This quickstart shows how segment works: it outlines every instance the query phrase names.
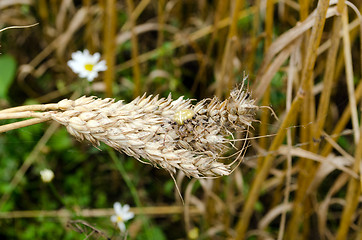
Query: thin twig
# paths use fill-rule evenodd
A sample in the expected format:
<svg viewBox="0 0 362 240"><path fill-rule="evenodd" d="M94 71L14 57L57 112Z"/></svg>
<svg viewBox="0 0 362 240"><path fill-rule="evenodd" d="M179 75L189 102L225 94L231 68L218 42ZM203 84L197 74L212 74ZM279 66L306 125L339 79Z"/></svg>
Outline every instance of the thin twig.
<svg viewBox="0 0 362 240"><path fill-rule="evenodd" d="M35 26L39 24L40 23L35 23L35 24L20 26L12 26L6 27L2 29L0 29L0 32L2 32L6 30L13 29L29 28Z"/></svg>

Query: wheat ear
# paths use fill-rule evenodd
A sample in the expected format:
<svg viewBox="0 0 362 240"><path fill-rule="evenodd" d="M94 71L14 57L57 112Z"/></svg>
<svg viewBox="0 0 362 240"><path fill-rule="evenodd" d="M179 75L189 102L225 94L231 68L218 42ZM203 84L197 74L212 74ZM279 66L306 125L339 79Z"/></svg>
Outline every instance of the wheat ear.
<svg viewBox="0 0 362 240"><path fill-rule="evenodd" d="M232 91L227 99L222 101L215 97L211 99L205 99L193 105L190 99L179 98L173 101L170 94L167 98L159 98L158 96L138 97L128 104L108 98L84 97L74 100L65 99L56 104L26 106L0 111L0 119L23 117L35 117L35 123L51 119L65 126L68 132L80 141L87 140L97 147L101 141L117 150L135 158L143 163L146 161L154 166L163 168L172 174L179 170L183 171L187 176L196 178L229 175L232 171L231 166L235 160L225 163L226 159L225 154L229 149L234 148L234 135L236 131L246 134L254 119L255 112L258 108L248 92L241 87ZM240 158L241 154L233 154L229 157ZM246 149L245 143L239 153Z"/></svg>

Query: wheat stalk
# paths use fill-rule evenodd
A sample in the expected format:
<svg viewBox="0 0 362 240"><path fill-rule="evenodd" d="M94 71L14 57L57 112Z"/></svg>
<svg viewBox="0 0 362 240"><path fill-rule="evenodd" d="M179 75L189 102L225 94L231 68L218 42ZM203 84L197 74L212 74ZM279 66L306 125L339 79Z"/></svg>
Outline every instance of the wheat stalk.
<svg viewBox="0 0 362 240"><path fill-rule="evenodd" d="M255 112L258 108L248 92L242 86L238 89L234 89L226 100L222 101L215 97L211 99L205 99L193 105L190 99L179 98L173 101L170 94L167 98L159 98L158 96L138 97L128 104L108 98L84 97L74 100L65 99L56 104L34 105L8 109L0 111L0 119L34 117L34 123L52 119L65 126L68 132L80 141L87 140L97 147L101 141L117 150L135 158L144 163L149 163L156 167L160 167L166 170L172 175L178 170L183 171L187 176L196 178L229 175L232 171L231 166L239 159L246 148L246 139L238 139L244 142L242 149L228 157L223 156L230 149L235 147L234 133L238 131L246 135L254 119ZM226 158L235 159L227 164L223 163ZM9 130L12 126L8 124L0 127Z"/></svg>

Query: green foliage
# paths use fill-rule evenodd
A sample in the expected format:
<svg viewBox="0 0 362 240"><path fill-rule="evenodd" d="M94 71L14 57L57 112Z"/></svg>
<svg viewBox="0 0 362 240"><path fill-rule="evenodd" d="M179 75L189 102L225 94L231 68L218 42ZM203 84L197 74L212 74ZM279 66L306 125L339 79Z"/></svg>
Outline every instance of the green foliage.
<svg viewBox="0 0 362 240"><path fill-rule="evenodd" d="M168 42L165 42L157 51L157 52L152 55L152 59L157 59L161 57L173 56L174 50L172 43Z"/></svg>
<svg viewBox="0 0 362 240"><path fill-rule="evenodd" d="M15 78L15 76L17 65L16 60L10 55L0 55L0 99L7 99L8 95L8 90Z"/></svg>
<svg viewBox="0 0 362 240"><path fill-rule="evenodd" d="M36 239L67 239L71 240L78 239L85 239L77 233L73 231L68 231L64 232L62 225L63 224L60 219L50 218L38 218L30 222L25 220L17 219L10 223L5 224L0 222L0 227L2 230L0 234L0 238L3 233L13 237L11 239L27 240Z"/></svg>
<svg viewBox="0 0 362 240"><path fill-rule="evenodd" d="M72 140L65 128L60 128L52 137L49 142L48 145L51 149L57 152L60 152L65 151L70 148L72 147Z"/></svg>
<svg viewBox="0 0 362 240"><path fill-rule="evenodd" d="M274 106L280 108L280 106L284 105L286 99L285 90L286 89L285 85L285 74L281 73L283 72L278 72L273 78L271 84L272 87L270 100L273 107Z"/></svg>
<svg viewBox="0 0 362 240"><path fill-rule="evenodd" d="M152 227L149 229L148 230L150 233L151 238L144 233L138 235L136 239L139 240L149 239L150 240L166 240L167 238L164 234L162 230L158 227Z"/></svg>
<svg viewBox="0 0 362 240"><path fill-rule="evenodd" d="M344 148L342 149L346 149L347 152L352 153L353 153L354 149L354 145L350 142L354 141L351 139L346 138L348 137L341 136L338 140L338 144L342 147Z"/></svg>
<svg viewBox="0 0 362 240"><path fill-rule="evenodd" d="M263 212L264 208L263 203L259 201L258 200L255 204L255 207L254 207L256 211L260 213Z"/></svg>

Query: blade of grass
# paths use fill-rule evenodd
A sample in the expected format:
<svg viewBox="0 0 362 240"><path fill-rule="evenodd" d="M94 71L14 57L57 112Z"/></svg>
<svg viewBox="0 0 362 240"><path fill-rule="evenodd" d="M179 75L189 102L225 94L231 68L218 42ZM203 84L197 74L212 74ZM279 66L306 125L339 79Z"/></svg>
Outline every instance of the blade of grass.
<svg viewBox="0 0 362 240"><path fill-rule="evenodd" d="M289 112L291 107L292 99L293 80L297 77L298 49L292 53L291 58L289 63L288 74L287 84L286 103L286 111ZM288 151L287 155L286 170L285 184L283 204L285 206L289 203L290 189L292 173L292 156L290 151L292 147L292 130L288 128L287 133L287 145ZM286 222L286 214L287 212L285 208L281 215L281 217L278 234L278 240L282 240L285 232Z"/></svg>
<svg viewBox="0 0 362 240"><path fill-rule="evenodd" d="M159 0L157 4L157 11L158 27L157 46L157 48L161 48L163 43L164 43L164 34L165 16L165 0ZM163 59L165 58L158 58L157 60L156 67L159 69L161 69L163 64ZM132 36L134 33L134 31L132 31Z"/></svg>
<svg viewBox="0 0 362 240"><path fill-rule="evenodd" d="M253 86L258 85L256 90L254 87L253 95L256 99L260 99L263 96L271 81L274 76L285 62L293 51L294 51L295 47L300 46L300 42L299 39L297 39L289 45L284 48L275 58L265 70L266 71L261 74L259 71L256 77L255 85ZM263 84L267 84L268 85L263 85Z"/></svg>
<svg viewBox="0 0 362 240"><path fill-rule="evenodd" d="M58 210L47 210L49 211L41 210L32 210L18 211L4 212L0 212L0 219L5 219L28 218L37 218L41 217L43 218L47 217L54 218L69 218L73 216L74 212L67 209L62 209ZM132 212L136 215L142 214L158 216L167 215L181 214L185 211L183 206L152 206L150 207L145 207L139 208L131 207L130 210ZM86 209L76 210L75 212L77 216L86 218L105 217L110 216L114 214L114 208L101 209L97 208L98 209ZM201 214L200 210L193 206L189 206L189 215L192 216Z"/></svg>
<svg viewBox="0 0 362 240"><path fill-rule="evenodd" d="M104 82L106 86L106 97L113 97L113 83L115 76L115 59L116 53L115 49L116 49L115 43L116 31L117 27L116 20L117 16L116 15L116 0L106 0L105 4L105 8L104 30L103 34L104 38L104 57L107 64L107 69L104 74Z"/></svg>
<svg viewBox="0 0 362 240"><path fill-rule="evenodd" d="M345 129L345 127L350 119L351 113L351 109L349 105L350 103L346 107L341 117L340 117L338 122L331 135L334 140L336 140L341 132ZM358 102L361 99L362 95L362 79L360 79L359 82L359 84L356 89L355 92L356 101ZM333 148L332 145L327 142L327 143L323 148L320 153L322 156L326 156L331 152Z"/></svg>
<svg viewBox="0 0 362 240"><path fill-rule="evenodd" d="M247 71L253 74L254 70L256 54L257 54L257 46L259 42L260 28L260 11L256 11L254 15L253 16L253 22L252 24L253 26L251 30L251 38L250 43L251 41L251 46L250 53L248 57L247 67ZM254 5L256 8L257 9L261 9L260 4L261 4L261 0L256 0Z"/></svg>
<svg viewBox="0 0 362 240"><path fill-rule="evenodd" d="M216 39L220 37L220 32L218 26L221 19L224 15L227 8L227 1L219 0L217 3L216 11L214 17L214 21L212 25L213 30L211 34L211 37L208 43L206 54L201 60L200 67L195 79L194 83L192 87L192 92L195 92L198 84L200 83L200 89L205 89L207 86L207 79L206 68L209 63L212 52L213 52ZM201 95L201 96L206 97L204 90L203 92L202 90Z"/></svg>
<svg viewBox="0 0 362 240"><path fill-rule="evenodd" d="M300 116L300 122L303 127L299 129L300 131L300 141L304 143L305 142L312 142L312 125L309 123L313 123L315 119L314 102L313 87L314 77L312 76L307 79L306 84L305 90L306 94L303 102L301 111ZM316 164L310 159L302 157L298 159L298 165L299 169L303 169L299 172L297 186L298 184L298 188L303 188L304 181L309 178L310 173L308 169L313 169ZM311 203L309 199L305 199L305 203L300 206L300 212L302 212L303 228L303 236L309 236L311 228L309 218L309 213L314 211L311 211ZM302 20L306 19L308 15L309 11L309 0L300 0L300 5L302 5L300 13L301 19ZM308 42L303 41L301 45L301 50L302 58L307 55L308 47L309 47ZM309 150L310 145L304 145L300 147L305 150ZM308 39L310 35L310 31L306 31L305 38ZM316 232L315 234L316 236L320 233ZM305 171L302 170L306 169Z"/></svg>
<svg viewBox="0 0 362 240"><path fill-rule="evenodd" d="M284 33L275 40L271 45L268 51L264 57L260 68L258 71L256 78L262 80L256 81L252 88L254 89L253 96L258 99L261 98L267 87L270 84L271 78L264 78L263 76L268 74L266 72L270 70L271 67L275 62L274 58L283 51L289 46L293 44L293 42L299 38L308 30L315 24L317 18L315 18L316 12L314 11L305 21ZM332 7L327 10L327 18L337 15L336 7Z"/></svg>
<svg viewBox="0 0 362 240"><path fill-rule="evenodd" d="M235 4L233 10L232 17L230 25L227 39L226 44L223 55L221 66L220 75L217 79L217 86L215 95L220 98L222 98L223 92L223 91L227 90L227 91L231 89L232 88L234 84L233 77L227 77L228 81L227 85L229 89L225 89L225 84L224 80L227 73L228 73L232 74L233 70L228 68L233 65L229 63L231 62L235 55L235 52L233 47L235 40L238 36L237 28L237 24L239 19L239 13L243 5L244 0L236 0L234 4Z"/></svg>
<svg viewBox="0 0 362 240"><path fill-rule="evenodd" d="M357 146L360 137L359 134L359 127L357 111L357 106L354 94L353 70L353 68L351 50L351 46L349 33L348 26L348 14L347 9L345 6L342 16L343 43L344 53L345 65L347 85L349 99L351 110L351 115L352 125L354 132L354 141Z"/></svg>
<svg viewBox="0 0 362 240"><path fill-rule="evenodd" d="M136 20L134 19L134 15L132 14L134 10L134 5L133 0L127 0L127 9L130 20L129 20L131 32L131 40L132 48L131 52L132 58L134 63L132 68L133 76L134 87L133 92L133 96L136 97L140 95L141 93L141 75L140 68L138 42L138 38L135 32L134 28L136 24Z"/></svg>
<svg viewBox="0 0 362 240"><path fill-rule="evenodd" d="M131 21L136 21L140 15L149 4L151 0L142 0L136 7L132 12L132 14L129 18L127 22L122 26L121 31L122 32L129 30L131 27Z"/></svg>
<svg viewBox="0 0 362 240"><path fill-rule="evenodd" d="M342 57L342 53L344 56L344 49L342 48L341 47L340 56L337 57L337 62L335 70L335 79L341 79L341 77L343 70L345 62L344 57ZM359 31L357 30L352 30L350 33L350 40L352 44L356 39L358 39L359 33L358 35ZM338 5L342 5L343 6L339 8L338 12L341 14L343 11L344 2L343 0L343 4L339 4L340 1L339 1L337 6L338 8ZM359 12L362 12L362 5L360 5L359 10ZM362 37L360 37L361 40L360 45L362 45ZM356 19L355 21L360 21ZM360 25L360 29L362 28ZM362 66L362 62L361 60L361 64ZM360 48L361 50L362 48L362 47ZM362 34L361 32L360 35ZM361 53L362 55L362 52Z"/></svg>
<svg viewBox="0 0 362 240"><path fill-rule="evenodd" d="M317 50L319 46L321 39L324 27L325 22L327 17L327 12L329 5L329 0L322 0L318 2L316 11L315 20L309 40L307 45L308 47L306 52L304 65L302 70L301 81L302 89L309 89L309 97L311 97L311 87L314 69L315 64L317 56ZM309 176L301 176L298 179L298 188L296 192L296 198L294 204L292 216L288 224L288 228L286 234L286 239L291 239L298 234L299 227L300 222L303 218L302 219L303 211L303 207L302 203L305 198L305 190L308 186L307 181L304 182L300 180L312 176L308 174ZM310 174L309 168L314 168L314 164L308 160L306 167L309 167L304 171ZM308 231L308 228L305 229Z"/></svg>
<svg viewBox="0 0 362 240"><path fill-rule="evenodd" d="M309 42L309 46L302 75L301 85L296 97L293 101L290 111L288 112L277 133L277 135L273 141L269 149L269 152L276 151L283 141L288 127L295 123L296 113L298 112L305 95L306 84L312 76L313 70L317 56L316 54L322 34L327 12L329 4L329 0L322 0L318 2L318 4L315 17L321 21L315 21L314 24ZM259 196L262 184L266 178L272 165L273 156L270 153L265 157L264 163L258 174L252 184L251 189L247 198L239 219L236 230L237 234L236 239L243 239L245 236L255 204Z"/></svg>
<svg viewBox="0 0 362 240"><path fill-rule="evenodd" d="M299 12L300 14L300 20L302 21L306 19L308 17L309 13L310 4L310 0L299 0L299 4L300 8Z"/></svg>
<svg viewBox="0 0 362 240"><path fill-rule="evenodd" d="M214 29L212 25L210 25L194 32L189 35L187 39L189 39L192 43L192 41L196 41L210 34L214 31ZM138 59L139 63L142 63L147 61L151 59L156 55L157 55L159 51L163 51L163 48L159 49L157 48L146 53L139 55ZM256 9L255 7L250 7L250 8L243 10L238 13L238 19L242 19L249 16L254 13L255 13ZM133 59L131 59L117 66L117 70L121 71L129 68L133 66L134 64ZM170 51L182 46L183 46L189 43L190 42L184 41L173 41L168 48ZM220 29L227 27L231 22L231 17L227 17L223 19L217 24L217 28Z"/></svg>
<svg viewBox="0 0 362 240"><path fill-rule="evenodd" d="M282 143L286 134L287 129L295 123L296 115L295 113L298 112L304 95L300 92L293 102L290 110L283 121L271 145L260 169L257 176L254 180L252 184L242 211L240 213L239 220L237 224L236 230L237 234L236 239L244 239L249 223L252 213L253 213L255 204L258 198L261 187L269 172L274 156L272 152L276 151Z"/></svg>
<svg viewBox="0 0 362 240"><path fill-rule="evenodd" d="M264 52L265 54L268 50L272 42L273 36L274 11L274 1L272 0L267 0L266 5L265 33L266 35L265 39ZM269 116L269 111L265 110L261 112L261 117L260 119L262 124L260 126L260 131L259 135L264 136L268 134ZM270 100L270 86L269 84L263 96L262 103L263 106L269 106ZM263 149L267 149L267 138L261 138L259 141L260 148ZM258 168L259 170L262 164L263 157L261 156L258 160Z"/></svg>
<svg viewBox="0 0 362 240"><path fill-rule="evenodd" d="M326 66L324 74L323 83L323 89L318 106L317 117L314 126L314 136L313 134L314 139L319 139L324 126L326 120L330 102L330 98L333 87L334 74L334 70L336 66L336 62L340 39L341 18L340 16L336 16L333 21L333 27L331 35L331 45L327 53ZM319 144L317 142L314 146L314 153L318 148Z"/></svg>
<svg viewBox="0 0 362 240"><path fill-rule="evenodd" d="M361 190L361 186L359 180L352 178L350 178L348 185L346 196L346 201L339 227L337 233L336 240L340 240L347 239L348 230L349 230L353 216L356 212L359 201ZM353 167L353 171L358 174L359 172L361 162L362 152L362 138L360 138L357 146L355 152L355 159ZM362 135L362 128L361 126L360 131Z"/></svg>

